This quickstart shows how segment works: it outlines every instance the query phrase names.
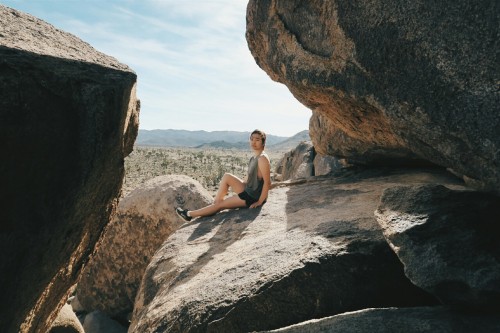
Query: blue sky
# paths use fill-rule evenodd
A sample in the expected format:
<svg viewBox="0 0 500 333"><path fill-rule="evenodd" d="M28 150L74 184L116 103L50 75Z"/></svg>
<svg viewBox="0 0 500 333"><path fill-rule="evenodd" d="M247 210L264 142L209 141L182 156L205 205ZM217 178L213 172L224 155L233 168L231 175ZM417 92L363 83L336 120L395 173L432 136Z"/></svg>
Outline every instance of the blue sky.
<svg viewBox="0 0 500 333"><path fill-rule="evenodd" d="M140 129L226 130L249 131L258 128L275 135L290 136L307 128L311 111L296 100L284 85L274 82L256 64L248 49L245 37L246 0L34 0L0 0L1 4L28 13L44 20L62 30L72 33L102 52L112 56L131 67L138 74L138 96L141 100Z"/></svg>

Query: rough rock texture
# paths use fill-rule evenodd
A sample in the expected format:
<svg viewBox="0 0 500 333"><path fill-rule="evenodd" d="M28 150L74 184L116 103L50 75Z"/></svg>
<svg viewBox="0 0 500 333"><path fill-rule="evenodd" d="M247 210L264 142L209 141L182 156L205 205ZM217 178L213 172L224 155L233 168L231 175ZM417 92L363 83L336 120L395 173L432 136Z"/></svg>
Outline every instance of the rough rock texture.
<svg viewBox="0 0 500 333"><path fill-rule="evenodd" d="M320 176L327 175L336 171L344 167L347 167L347 163L343 160L333 156L317 154L316 155L313 162L315 176Z"/></svg>
<svg viewBox="0 0 500 333"><path fill-rule="evenodd" d="M313 110L309 123L309 131L311 138L316 150L319 154L339 157L343 157L349 164L372 165L393 165L400 166L404 165L413 166L422 165L420 166L430 165L431 163L423 160L417 156L408 152L408 150L394 147L389 148L379 145L373 146L369 145L361 138L352 138L343 131L338 129L334 121L323 115L320 112Z"/></svg>
<svg viewBox="0 0 500 333"><path fill-rule="evenodd" d="M61 308L61 309L56 319L52 324L49 333L86 333L77 317L73 311L72 307L68 303Z"/></svg>
<svg viewBox="0 0 500 333"><path fill-rule="evenodd" d="M85 268L77 288L77 297L82 306L89 312L93 310L99 310L111 316L126 314L132 312L135 296L140 284L145 269L154 253L161 245L183 222L175 213L175 207L182 206L191 209L196 209L212 203L213 199L208 191L203 188L201 184L189 177L177 175L170 175L157 177L148 181L120 201L114 220L109 224L96 254Z"/></svg>
<svg viewBox="0 0 500 333"><path fill-rule="evenodd" d="M121 324L110 318L105 314L99 311L94 311L86 315L84 320L83 327L86 333L127 333L127 328L121 325Z"/></svg>
<svg viewBox="0 0 500 333"><path fill-rule="evenodd" d="M276 173L281 174L281 181L292 179L305 178L314 176L314 165L315 151L312 143L308 141L305 141L298 144L295 148L284 154L283 158L278 163L276 169Z"/></svg>
<svg viewBox="0 0 500 333"><path fill-rule="evenodd" d="M473 2L465 0L437 2L427 0L415 2L388 1L250 0L247 9L247 39L249 47L258 65L274 80L285 84L296 98L322 119L323 124L310 128L310 136L319 154L332 153L368 163L385 162L395 159L408 159L421 158L453 169L478 185L500 192L500 113L498 107L500 98L498 56L500 45L498 34L499 9L497 1L490 0Z"/></svg>
<svg viewBox="0 0 500 333"><path fill-rule="evenodd" d="M386 238L405 267L405 274L416 285L431 293L444 303L455 306L491 309L500 309L500 228L499 220L500 214L500 197L472 191L454 191L439 185L420 185L422 186L395 187L386 190L381 199L381 203L376 213L378 221L382 227Z"/></svg>
<svg viewBox="0 0 500 333"><path fill-rule="evenodd" d="M383 189L400 184L415 184L429 182L455 184L457 179L436 170L380 170L344 170L335 177L314 178L275 187L270 193L268 201L261 209L245 209L222 212L213 217L195 220L176 231L154 255L144 275L136 301L129 333L166 332L245 332L283 327L306 320L370 307L411 306L435 304L436 300L415 287L404 277L403 268L385 240L373 214Z"/></svg>
<svg viewBox="0 0 500 333"><path fill-rule="evenodd" d="M326 175L342 168L347 165L337 158L333 156L316 154L315 149L310 141L304 141L288 152L284 154L283 158L278 162L275 171L278 175L274 177L282 181L291 180L316 176Z"/></svg>
<svg viewBox="0 0 500 333"><path fill-rule="evenodd" d="M0 211L0 295L0 332L46 332L67 298L68 291L75 282L116 206L124 173L124 158L131 150L137 132L138 108L135 92L136 74L126 66L99 52L77 38L33 17L0 5L0 139L3 143L2 158L0 164L0 201L3 207Z"/></svg>
<svg viewBox="0 0 500 333"><path fill-rule="evenodd" d="M500 332L500 319L498 315L486 315L455 313L444 307L417 307L415 308L391 308L369 309L346 313L326 318L315 320L272 331L282 333L318 333L322 332L335 333L365 333L369 332L390 333L469 333L473 332L482 333Z"/></svg>
<svg viewBox="0 0 500 333"><path fill-rule="evenodd" d="M75 313L83 312L87 312L86 311L81 304L76 296L71 296L73 297L70 297L69 301L68 301L72 308Z"/></svg>

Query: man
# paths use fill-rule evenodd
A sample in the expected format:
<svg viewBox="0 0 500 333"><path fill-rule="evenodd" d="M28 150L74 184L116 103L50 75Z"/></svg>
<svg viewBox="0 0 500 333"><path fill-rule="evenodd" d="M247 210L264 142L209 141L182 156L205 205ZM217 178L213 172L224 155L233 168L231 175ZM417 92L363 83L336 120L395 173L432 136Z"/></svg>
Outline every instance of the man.
<svg viewBox="0 0 500 333"><path fill-rule="evenodd" d="M187 222L196 217L209 216L215 214L221 210L247 207L248 208L255 208L263 205L266 201L271 183L270 172L270 161L268 155L264 152L266 138L266 134L262 131L255 129L250 136L250 146L255 155L249 161L246 180L242 180L234 175L229 173L225 173L220 182L219 189L212 204L197 210L190 211L179 207L176 208L176 213ZM225 198L228 192L230 186L237 195Z"/></svg>

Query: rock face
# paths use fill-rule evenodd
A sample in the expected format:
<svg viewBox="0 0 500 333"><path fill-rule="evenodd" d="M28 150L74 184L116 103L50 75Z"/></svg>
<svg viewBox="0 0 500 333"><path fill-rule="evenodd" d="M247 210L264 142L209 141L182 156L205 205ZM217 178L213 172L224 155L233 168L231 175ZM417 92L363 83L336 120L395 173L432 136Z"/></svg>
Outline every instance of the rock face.
<svg viewBox="0 0 500 333"><path fill-rule="evenodd" d="M120 201L114 220L108 225L105 234L96 254L86 267L79 282L77 290L77 299L86 311L100 310L110 316L126 315L132 311L135 297L146 267L154 253L161 245L183 222L175 213L174 207L181 206L196 210L214 201L209 192L202 187L200 183L187 176L169 175L154 178L130 193Z"/></svg>
<svg viewBox="0 0 500 333"><path fill-rule="evenodd" d="M61 309L56 319L53 323L49 332L50 333L85 333L83 328L80 322L69 304L65 304Z"/></svg>
<svg viewBox="0 0 500 333"><path fill-rule="evenodd" d="M384 231L384 235L405 267L405 274L416 285L436 296L442 303L461 308L500 308L500 226L499 222L500 210L500 198L472 191L454 191L438 185L422 185L411 187L398 187L387 189L381 199L381 204L377 211L377 218Z"/></svg>
<svg viewBox="0 0 500 333"><path fill-rule="evenodd" d="M403 268L386 242L373 214L383 189L399 184L442 183L452 187L461 188L456 179L435 170L414 170L403 172L399 170L370 170L354 172L344 169L340 176L320 178L274 187L266 204L260 209L245 209L222 212L213 217L195 220L177 230L154 255L144 275L136 301L129 333L166 332L245 332L279 328L302 321L370 307L436 305L436 300L413 285L404 277Z"/></svg>
<svg viewBox="0 0 500 333"><path fill-rule="evenodd" d="M127 333L127 328L121 325L117 322L111 319L105 314L99 311L94 311L85 316L83 327L86 333Z"/></svg>
<svg viewBox="0 0 500 333"><path fill-rule="evenodd" d="M74 36L59 30L36 18L0 5L0 139L4 143L0 165L0 199L3 207L0 211L0 282L2 299L0 303L0 332L46 332L67 298L68 289L73 286L116 206L124 173L124 158L132 149L138 127L138 105L135 94L136 74L126 66L99 52Z"/></svg>
<svg viewBox="0 0 500 333"><path fill-rule="evenodd" d="M411 153L406 149L393 147L389 148L380 145L374 146L368 145L362 139L350 137L343 131L338 129L334 122L319 112L313 110L309 123L310 133L313 142L318 153L327 156L345 157L349 164L368 165L395 165L397 166L406 165L410 166L431 164Z"/></svg>
<svg viewBox="0 0 500 333"><path fill-rule="evenodd" d="M498 33L498 9L495 1L473 2L462 0L437 4L432 1L406 2L377 0L368 2L352 1L250 0L247 9L247 39L249 47L258 65L274 80L285 84L296 98L313 111L313 121L319 123L310 127L310 136L318 153L339 155L366 163L383 163L400 160L412 161L419 158L450 168L475 184L494 191L500 192L500 114L498 110L499 93L497 85L499 75L497 51L500 47Z"/></svg>
<svg viewBox="0 0 500 333"><path fill-rule="evenodd" d="M300 143L295 148L284 154L283 158L277 163L276 173L281 174L281 181L292 179L305 178L314 176L314 165L315 151L311 142L305 141Z"/></svg>
<svg viewBox="0 0 500 333"><path fill-rule="evenodd" d="M279 176L278 177L281 181L312 177L313 176L319 176L328 174L345 166L344 162L333 156L316 154L315 148L310 141L304 141L284 155L282 159L277 163L276 172Z"/></svg>
<svg viewBox="0 0 500 333"><path fill-rule="evenodd" d="M370 332L399 333L403 332L408 333L468 333L472 332L481 333L488 333L500 331L500 323L498 316L492 315L464 314L453 312L446 308L440 307L417 307L415 308L393 308L369 309L342 314L318 320L314 320L284 328L271 331L277 333L320 333L324 332L333 333L365 333Z"/></svg>
<svg viewBox="0 0 500 333"><path fill-rule="evenodd" d="M316 155L313 162L315 176L320 176L327 175L348 165L344 161L333 156L317 154Z"/></svg>

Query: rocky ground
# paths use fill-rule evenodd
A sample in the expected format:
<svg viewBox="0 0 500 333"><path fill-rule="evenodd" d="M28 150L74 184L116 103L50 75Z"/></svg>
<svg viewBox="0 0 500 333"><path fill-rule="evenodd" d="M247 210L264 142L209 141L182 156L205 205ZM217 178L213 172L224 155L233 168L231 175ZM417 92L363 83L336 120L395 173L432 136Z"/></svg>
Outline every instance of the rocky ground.
<svg viewBox="0 0 500 333"><path fill-rule="evenodd" d="M467 221L477 218L486 224L494 213L495 198L485 196L485 210L470 210L482 196L467 190L463 182L442 168L371 168L345 167L324 176L302 178L274 184L267 204L260 209L224 211L213 217L202 218L183 225L172 210L177 200L194 209L211 198L209 193L193 180L185 176L160 176L141 185L121 201L116 219L109 226L107 237L90 266L90 273L82 281L88 287L78 289L77 296L87 306L83 313L100 313L100 317L109 319L103 312L128 327L125 317L131 320L130 332L251 332L283 328L285 332L320 332L323 326L342 332L342 327L356 327L363 333L371 324L395 331L411 327L416 332L431 332L434 327L442 327L445 332L467 332L467 327L474 327L483 333L498 328L498 318L487 311L455 312L445 305L455 305L457 299L464 305L483 309L497 303L494 280L498 274L492 249L475 248L476 243L484 243L484 228L466 230ZM460 239L461 252L437 251L426 255L421 248L439 249L439 243L455 243ZM457 223L461 215L463 222L457 232L432 232L449 228L446 223ZM471 266L488 273L488 280L472 274ZM469 296L454 287L458 283L469 289ZM463 270L448 269L450 263L457 263ZM442 216L439 221L433 223L433 216ZM403 224L408 231L401 237ZM433 260L427 261L422 256L432 256ZM460 207L471 212L463 215ZM303 321L301 325L282 328ZM437 245L428 244L434 237ZM431 329L422 331L421 324ZM422 323L421 314L428 318ZM155 237L165 231L164 237Z"/></svg>

